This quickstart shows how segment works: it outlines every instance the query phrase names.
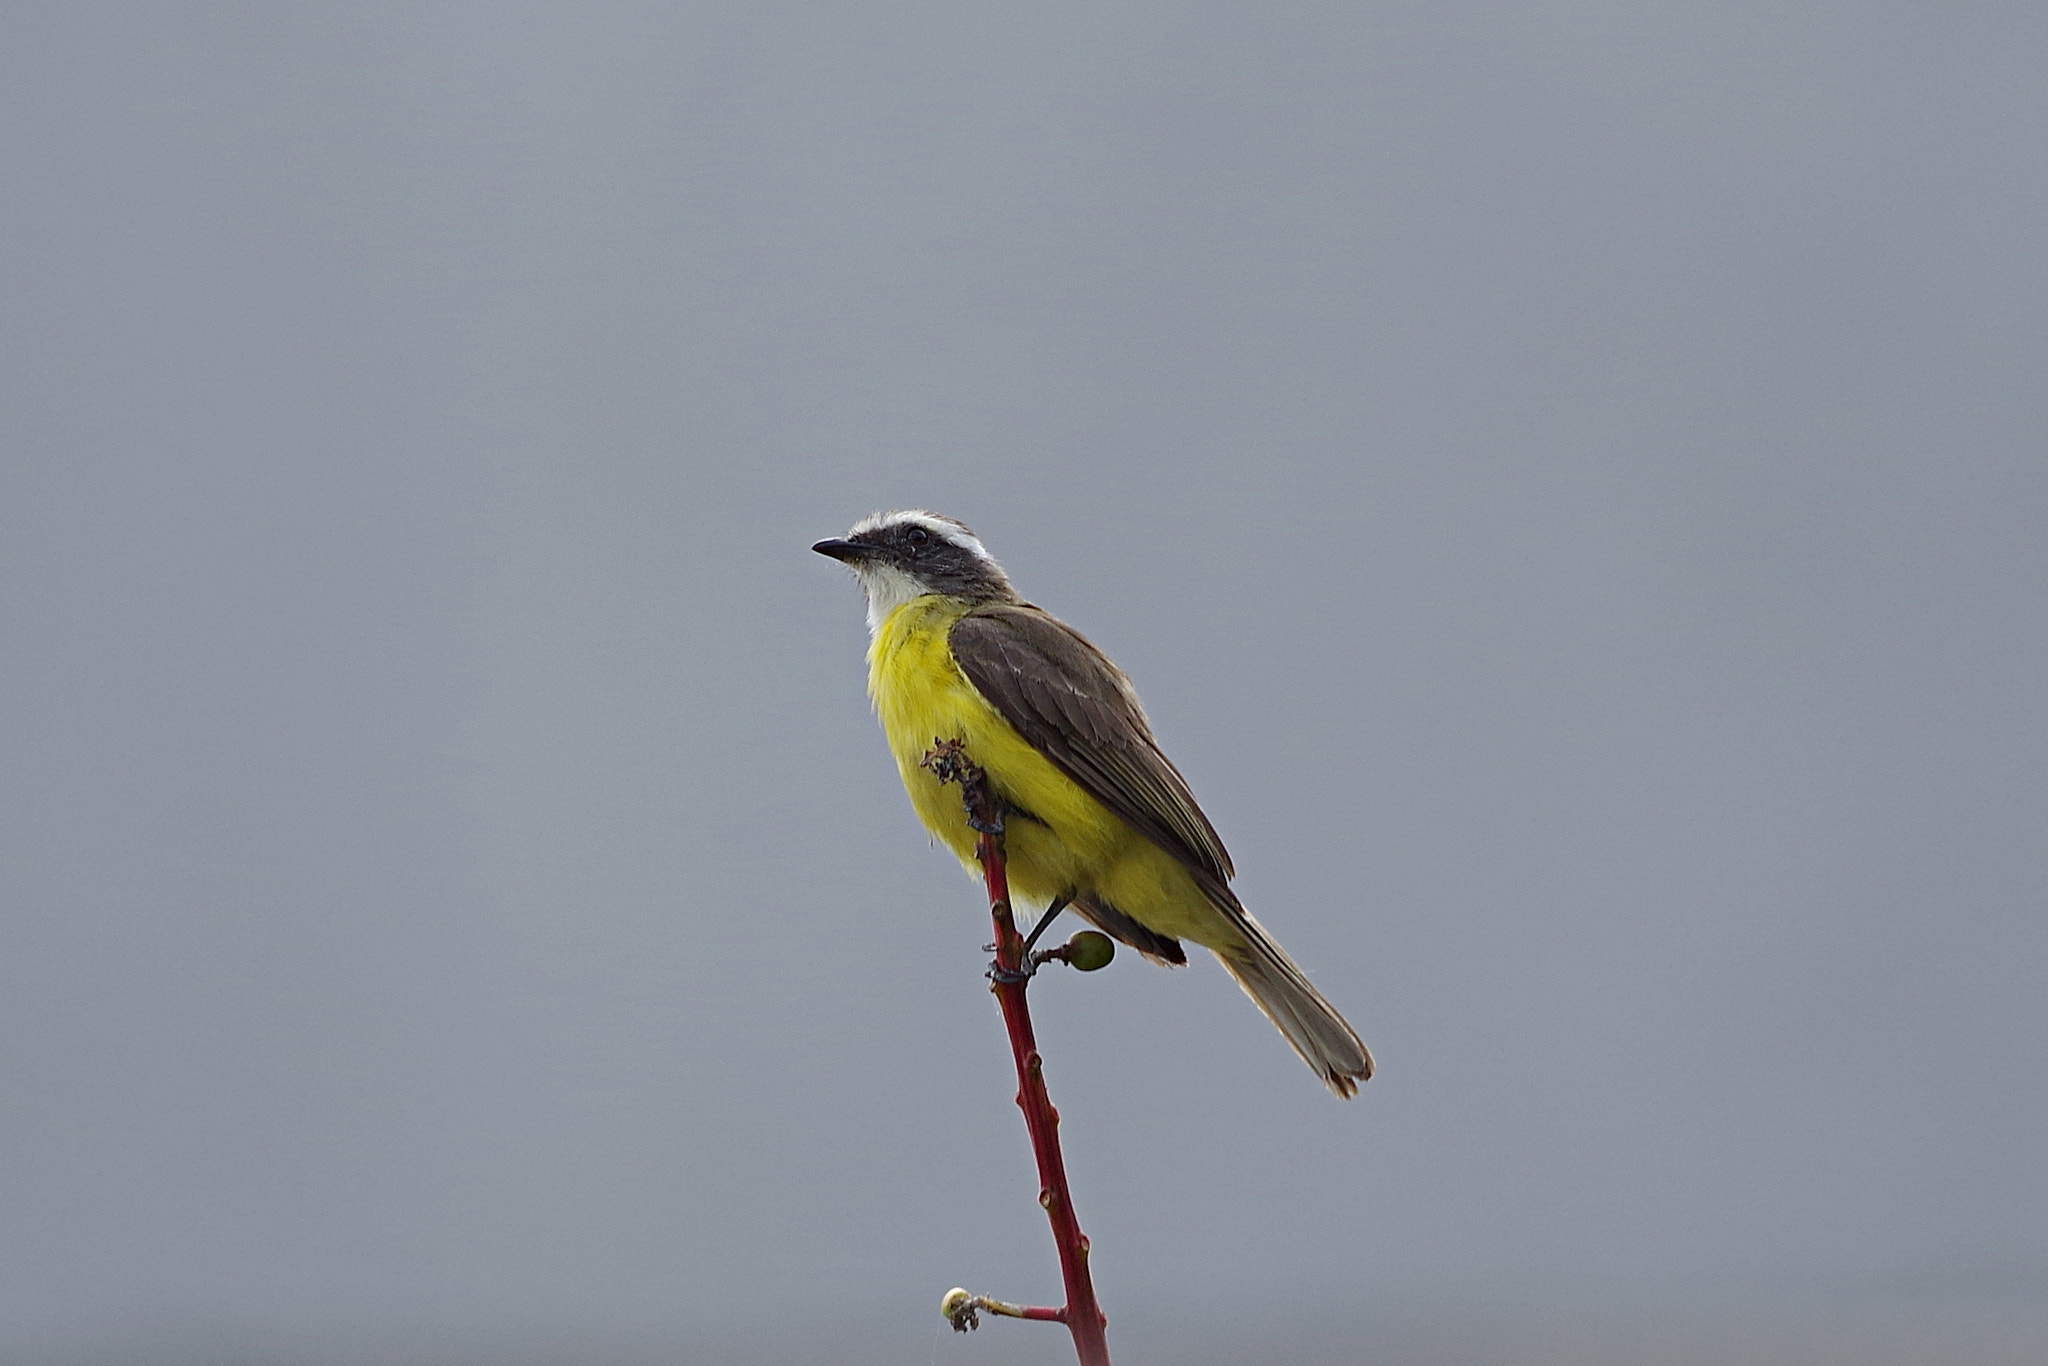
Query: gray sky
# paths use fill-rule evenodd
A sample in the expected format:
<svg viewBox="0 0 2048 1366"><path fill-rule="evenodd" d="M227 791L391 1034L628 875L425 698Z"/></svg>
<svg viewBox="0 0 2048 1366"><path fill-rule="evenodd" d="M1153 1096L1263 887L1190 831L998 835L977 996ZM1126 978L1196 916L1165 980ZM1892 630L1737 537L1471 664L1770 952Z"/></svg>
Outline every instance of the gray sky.
<svg viewBox="0 0 2048 1366"><path fill-rule="evenodd" d="M971 521L1024 589L1119 658L1237 858L1240 892L1359 1026L1384 1066L1354 1105L1333 1102L1212 964L1043 980L1040 1025L1119 1362L2037 1362L2048 1342L2048 867L2043 595L2048 586L2042 8L2002 3L880 4L15 5L0 17L4 428L0 1030L0 1357L32 1366L727 1361L1012 1363L1061 1359L1057 1330L998 1322L967 1341L937 1331L947 1286L1049 1301L1058 1288L979 953L977 892L914 825L865 704L858 592L807 545L877 507L928 505Z"/></svg>

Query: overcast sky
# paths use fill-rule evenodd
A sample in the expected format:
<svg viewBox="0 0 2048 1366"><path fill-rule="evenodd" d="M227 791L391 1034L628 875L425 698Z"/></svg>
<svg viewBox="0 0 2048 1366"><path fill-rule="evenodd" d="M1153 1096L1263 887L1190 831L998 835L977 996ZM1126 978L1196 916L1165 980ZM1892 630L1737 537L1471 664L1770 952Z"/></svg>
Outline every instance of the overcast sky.
<svg viewBox="0 0 2048 1366"><path fill-rule="evenodd" d="M0 1358L30 1366L526 1366L690 1361L999 1366L1063 1359L1057 1329L999 1321L956 1341L936 1315L948 1286L1051 1303L1059 1290L981 955L977 890L915 825L866 705L858 590L807 545L879 507L929 506L971 522L1024 590L1122 662L1237 860L1240 892L1372 1044L1383 1070L1351 1105L1332 1100L1212 963L1047 975L1034 1000L1118 1363L2015 1363L2048 1354L2048 332L2048 12L2036 3L1657 3L389 3L10 5L0 16L0 612L0 928Z"/></svg>

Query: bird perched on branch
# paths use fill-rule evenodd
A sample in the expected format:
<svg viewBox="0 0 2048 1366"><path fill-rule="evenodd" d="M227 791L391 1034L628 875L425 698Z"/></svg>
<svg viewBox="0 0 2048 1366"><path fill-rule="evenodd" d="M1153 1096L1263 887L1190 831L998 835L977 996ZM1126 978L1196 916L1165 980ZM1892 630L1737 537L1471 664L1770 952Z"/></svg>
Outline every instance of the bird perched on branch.
<svg viewBox="0 0 2048 1366"><path fill-rule="evenodd" d="M1127 676L1082 635L1022 598L970 528L947 516L913 510L877 514L812 548L850 566L866 591L871 634L869 691L913 805L926 827L975 871L975 838L954 797L919 764L935 742L959 740L1007 811L1005 846L1010 884L1016 895L1048 906L1047 921L1063 906L1157 962L1183 964L1183 939L1208 948L1333 1093L1348 1099L1373 1069L1372 1057L1351 1027L1232 893L1230 857L1181 775L1160 750Z"/></svg>

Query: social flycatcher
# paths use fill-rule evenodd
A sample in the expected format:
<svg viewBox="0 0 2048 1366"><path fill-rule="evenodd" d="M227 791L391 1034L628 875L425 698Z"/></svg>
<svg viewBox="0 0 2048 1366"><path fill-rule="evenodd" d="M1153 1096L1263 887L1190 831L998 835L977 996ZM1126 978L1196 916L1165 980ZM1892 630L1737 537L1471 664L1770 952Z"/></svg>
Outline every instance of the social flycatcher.
<svg viewBox="0 0 2048 1366"><path fill-rule="evenodd" d="M1105 932L1162 964L1185 964L1182 938L1208 948L1331 1090L1348 1099L1373 1069L1372 1057L1353 1030L1231 892L1232 862L1180 773L1159 749L1129 679L1081 634L1021 598L971 529L951 518L916 510L877 514L812 548L853 568L866 592L871 635L869 691L914 808L926 827L974 872L976 835L965 822L958 796L919 765L936 741L959 739L1008 813L1005 859L1013 894L1051 906L1063 904Z"/></svg>

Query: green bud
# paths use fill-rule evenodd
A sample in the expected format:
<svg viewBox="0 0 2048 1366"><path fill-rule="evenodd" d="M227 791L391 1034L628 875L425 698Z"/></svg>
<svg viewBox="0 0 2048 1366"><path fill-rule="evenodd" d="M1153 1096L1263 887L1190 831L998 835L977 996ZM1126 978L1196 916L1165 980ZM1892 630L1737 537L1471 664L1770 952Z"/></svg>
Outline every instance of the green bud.
<svg viewBox="0 0 2048 1366"><path fill-rule="evenodd" d="M1092 930L1076 932L1065 944L1065 961L1074 969L1085 972L1092 972L1108 966L1115 956L1115 943L1105 934Z"/></svg>

